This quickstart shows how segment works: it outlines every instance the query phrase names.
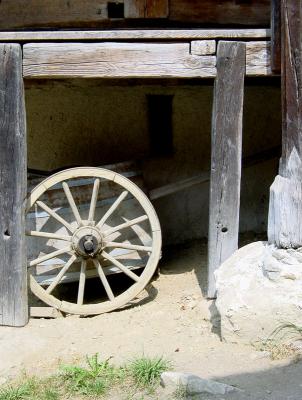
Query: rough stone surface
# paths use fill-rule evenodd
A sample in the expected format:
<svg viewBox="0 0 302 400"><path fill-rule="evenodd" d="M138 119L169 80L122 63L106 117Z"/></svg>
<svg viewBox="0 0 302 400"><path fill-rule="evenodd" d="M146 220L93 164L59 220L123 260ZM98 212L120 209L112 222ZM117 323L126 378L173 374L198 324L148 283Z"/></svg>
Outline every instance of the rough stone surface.
<svg viewBox="0 0 302 400"><path fill-rule="evenodd" d="M232 386L222 383L210 380L203 379L195 375L188 374L184 373L174 372L164 372L161 376L161 385L171 391L176 390L180 387L185 389L187 395L194 395L204 393L208 393L216 395L224 395L237 389Z"/></svg>
<svg viewBox="0 0 302 400"><path fill-rule="evenodd" d="M229 259L220 266L216 273L217 293L216 305L221 317L221 333L223 340L231 342L254 343L268 338L276 328L285 322L289 322L302 325L302 248L296 249L279 249L265 242L255 242L244 247L235 252Z"/></svg>

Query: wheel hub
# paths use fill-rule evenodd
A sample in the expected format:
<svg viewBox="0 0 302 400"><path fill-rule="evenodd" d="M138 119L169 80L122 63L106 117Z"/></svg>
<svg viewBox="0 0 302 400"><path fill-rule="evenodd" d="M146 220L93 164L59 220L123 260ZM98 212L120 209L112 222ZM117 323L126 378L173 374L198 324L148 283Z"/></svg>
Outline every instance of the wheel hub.
<svg viewBox="0 0 302 400"><path fill-rule="evenodd" d="M96 227L92 227L82 227L76 230L72 238L72 246L76 253L80 256L86 258L90 258L94 257L99 253L100 253L103 247L103 238L101 233Z"/></svg>

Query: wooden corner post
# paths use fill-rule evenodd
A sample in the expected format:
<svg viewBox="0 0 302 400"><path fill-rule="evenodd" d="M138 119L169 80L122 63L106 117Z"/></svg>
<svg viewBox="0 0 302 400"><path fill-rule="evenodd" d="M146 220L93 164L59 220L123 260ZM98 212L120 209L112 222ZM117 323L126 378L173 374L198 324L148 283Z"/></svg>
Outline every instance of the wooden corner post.
<svg viewBox="0 0 302 400"><path fill-rule="evenodd" d="M26 130L24 95L22 69L22 53L21 46L17 44L0 44L0 211L0 325L23 326L28 322L27 275L25 241L25 207L27 175Z"/></svg>
<svg viewBox="0 0 302 400"><path fill-rule="evenodd" d="M220 41L217 50L217 74L215 82L212 119L211 167L210 190L209 223L208 254L208 298L214 298L216 294L216 289L214 273L221 263L225 261L238 247L240 191L242 152L242 124L245 66L245 44L241 42L232 42Z"/></svg>
<svg viewBox="0 0 302 400"><path fill-rule="evenodd" d="M302 43L302 0L281 0L281 64L282 106L282 154L279 167L279 172L270 189L270 197L268 227L268 237L269 243L281 248L295 248L302 247Z"/></svg>

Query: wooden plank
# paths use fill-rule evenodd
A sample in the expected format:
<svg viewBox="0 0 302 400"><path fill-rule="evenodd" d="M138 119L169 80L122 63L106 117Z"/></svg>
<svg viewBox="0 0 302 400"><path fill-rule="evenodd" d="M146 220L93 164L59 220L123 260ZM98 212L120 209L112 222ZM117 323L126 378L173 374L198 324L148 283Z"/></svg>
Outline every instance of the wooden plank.
<svg viewBox="0 0 302 400"><path fill-rule="evenodd" d="M240 192L242 141L242 122L245 68L245 44L237 42L223 42L218 43L217 58L217 76L215 82L212 121L211 168L210 191L209 229L208 248L208 298L214 298L216 293L214 273L221 263L231 256L238 246Z"/></svg>
<svg viewBox="0 0 302 400"><path fill-rule="evenodd" d="M47 43L43 44L35 43L24 44L24 58L23 65L25 78L66 78L85 77L114 78L132 77L153 78L193 78L214 77L216 73L216 56L198 56L190 53L190 43L184 43L66 43ZM246 73L252 76L266 76L271 74L270 61L270 47L269 42L247 42Z"/></svg>
<svg viewBox="0 0 302 400"><path fill-rule="evenodd" d="M108 0L91 0L87 1L79 0L26 0L26 6L23 0L2 0L0 3L0 29L8 29L32 27L84 27L97 27L102 22L108 21L108 13L107 6ZM123 0L114 0L114 2L123 3Z"/></svg>
<svg viewBox="0 0 302 400"><path fill-rule="evenodd" d="M30 307L30 317L33 318L62 318L63 316L63 314L58 310L52 307Z"/></svg>
<svg viewBox="0 0 302 400"><path fill-rule="evenodd" d="M272 31L271 46L272 60L271 62L272 66L271 67L273 72L279 74L281 73L281 0L271 0L271 27Z"/></svg>
<svg viewBox="0 0 302 400"><path fill-rule="evenodd" d="M246 43L246 74L252 76L261 76L272 75L271 64L271 53L270 42L264 41L266 42L260 41L252 41Z"/></svg>
<svg viewBox="0 0 302 400"><path fill-rule="evenodd" d="M216 50L216 41L214 40L200 40L196 41L192 41L191 44L191 54L198 55L210 55L215 54Z"/></svg>
<svg viewBox="0 0 302 400"><path fill-rule="evenodd" d="M302 229L301 225L302 213L302 132L302 49L301 41L302 29L302 0L281 0L281 26L282 72L281 76L282 92L282 155L279 167L279 173L270 189L270 197L268 227L268 237L269 243L272 243L279 247L288 248L297 248L302 246Z"/></svg>
<svg viewBox="0 0 302 400"><path fill-rule="evenodd" d="M22 73L22 52L19 44L0 44L0 172L0 230L1 234L0 247L0 325L22 326L26 324L28 320L27 285L26 255L25 246L25 215L26 181L27 160L26 147L26 130L24 96Z"/></svg>
<svg viewBox="0 0 302 400"><path fill-rule="evenodd" d="M148 18L167 18L169 15L169 0L146 0L145 17Z"/></svg>
<svg viewBox="0 0 302 400"><path fill-rule="evenodd" d="M135 29L130 30L120 30L86 31L68 31L64 30L60 31L22 31L0 32L0 42L10 41L26 42L39 41L94 41L99 40L103 41L108 40L187 40L193 39L197 40L208 39L232 38L237 39L263 39L270 38L271 33L270 29L155 29L141 30Z"/></svg>
<svg viewBox="0 0 302 400"><path fill-rule="evenodd" d="M60 78L93 77L113 78L132 77L214 77L216 73L216 56L194 56L189 53L190 43L164 43L160 44L150 43L91 43L87 44L75 43L47 43L45 44L26 44L23 49L23 72L25 78Z"/></svg>
<svg viewBox="0 0 302 400"><path fill-rule="evenodd" d="M270 0L204 0L200 1L184 0L170 0L170 20L177 21L184 21L193 23L216 24L228 25L229 24L262 26L269 25L270 21Z"/></svg>
<svg viewBox="0 0 302 400"><path fill-rule="evenodd" d="M182 0L140 0L115 0L110 2L125 3L125 18L165 18L169 15L169 20L179 22L228 25L229 24L259 26L269 26L270 16L270 0L206 0L200 1ZM24 0L1 0L0 5L0 29L8 29L36 27L75 27L75 28L108 26L109 22L107 8L108 0L26 0L26 7ZM166 9L170 2L170 11ZM127 20L123 25L127 25Z"/></svg>
<svg viewBox="0 0 302 400"><path fill-rule="evenodd" d="M125 18L130 18L128 19L135 18L144 18L145 14L145 0L127 0L125 3L124 8L125 6L124 10Z"/></svg>

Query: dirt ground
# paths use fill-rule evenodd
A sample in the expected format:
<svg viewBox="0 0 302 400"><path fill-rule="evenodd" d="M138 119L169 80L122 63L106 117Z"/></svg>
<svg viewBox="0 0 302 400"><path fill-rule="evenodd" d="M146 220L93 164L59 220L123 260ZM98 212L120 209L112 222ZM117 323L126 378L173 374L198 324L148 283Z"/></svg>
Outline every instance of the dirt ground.
<svg viewBox="0 0 302 400"><path fill-rule="evenodd" d="M173 362L174 370L191 373L237 386L243 391L233 394L214 397L208 396L199 398L273 400L302 400L302 363L290 359L279 361L273 361L250 346L222 343L219 337L219 323L212 303L205 300L202 294L206 283L206 245L197 241L166 251L160 266L160 274L140 297L136 304L120 311L89 318L70 317L55 319L31 319L29 324L23 328L0 327L0 379L15 377L23 371L33 374L45 375L55 370L60 362L80 362L88 355L99 353L101 358L113 357L114 363L118 364L142 354L153 356L162 355Z"/></svg>

